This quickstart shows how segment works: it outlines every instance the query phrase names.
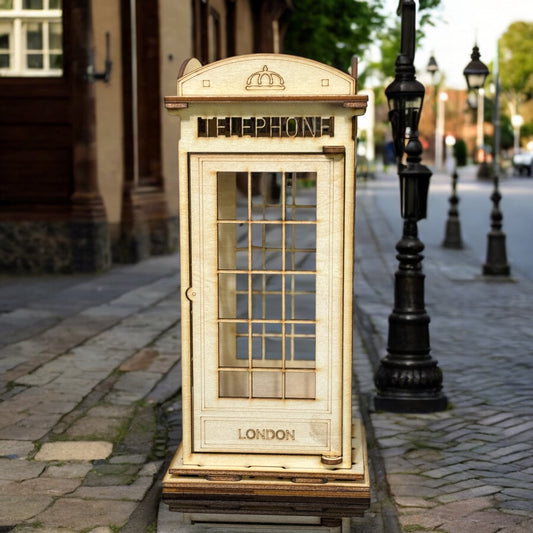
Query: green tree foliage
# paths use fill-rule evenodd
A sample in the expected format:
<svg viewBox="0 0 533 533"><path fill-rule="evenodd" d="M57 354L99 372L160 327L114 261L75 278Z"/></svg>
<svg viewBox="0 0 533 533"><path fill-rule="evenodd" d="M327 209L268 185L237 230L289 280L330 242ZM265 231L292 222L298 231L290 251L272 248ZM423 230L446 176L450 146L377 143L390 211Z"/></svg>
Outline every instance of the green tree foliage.
<svg viewBox="0 0 533 533"><path fill-rule="evenodd" d="M371 43L375 30L382 26L385 18L381 12L381 2L373 0L293 0L293 10L291 14L284 41L284 52L317 60L345 71L350 65L353 54L360 57L365 48Z"/></svg>
<svg viewBox="0 0 533 533"><path fill-rule="evenodd" d="M293 7L285 34L284 43L284 52L317 60L345 71L350 66L352 55L361 58L371 43L382 42L382 64L372 65L372 69L381 71L386 75L393 75L395 59L400 47L400 17L393 13L384 13L382 0L293 0ZM440 4L442 0L418 0L417 5L418 27L418 37L423 36L423 28L431 23L433 10Z"/></svg>
<svg viewBox="0 0 533 533"><path fill-rule="evenodd" d="M379 72L385 77L393 77L396 58L400 49L401 35L401 21L400 17L396 17L391 24L384 27L378 32L377 37L380 43L381 57L381 61L371 65L371 69L375 72ZM428 26L434 26L435 9L441 4L441 0L420 0L417 5L417 44L424 38L424 29Z"/></svg>
<svg viewBox="0 0 533 533"><path fill-rule="evenodd" d="M508 103L511 114L519 113L519 108L522 103L533 98L533 22L513 22L500 39L500 77L502 90Z"/></svg>

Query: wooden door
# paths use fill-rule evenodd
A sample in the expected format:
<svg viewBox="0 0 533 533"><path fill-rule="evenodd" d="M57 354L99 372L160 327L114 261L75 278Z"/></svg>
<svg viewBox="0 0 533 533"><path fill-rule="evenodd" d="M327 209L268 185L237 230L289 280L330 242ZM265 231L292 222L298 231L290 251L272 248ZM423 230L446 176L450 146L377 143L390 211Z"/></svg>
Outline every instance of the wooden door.
<svg viewBox="0 0 533 533"><path fill-rule="evenodd" d="M235 462L247 464L242 454L264 455L267 464L268 454L342 456L342 366L344 198L344 156L318 154L191 154L189 167L191 284L186 293L191 305L192 435L192 453L234 453Z"/></svg>

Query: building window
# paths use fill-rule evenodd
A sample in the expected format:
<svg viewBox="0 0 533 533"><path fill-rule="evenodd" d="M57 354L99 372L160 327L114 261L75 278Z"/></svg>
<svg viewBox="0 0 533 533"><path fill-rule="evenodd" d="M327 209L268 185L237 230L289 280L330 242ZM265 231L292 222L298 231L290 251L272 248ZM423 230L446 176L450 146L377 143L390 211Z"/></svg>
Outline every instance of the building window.
<svg viewBox="0 0 533 533"><path fill-rule="evenodd" d="M0 76L50 76L62 76L63 48L62 0L0 0Z"/></svg>

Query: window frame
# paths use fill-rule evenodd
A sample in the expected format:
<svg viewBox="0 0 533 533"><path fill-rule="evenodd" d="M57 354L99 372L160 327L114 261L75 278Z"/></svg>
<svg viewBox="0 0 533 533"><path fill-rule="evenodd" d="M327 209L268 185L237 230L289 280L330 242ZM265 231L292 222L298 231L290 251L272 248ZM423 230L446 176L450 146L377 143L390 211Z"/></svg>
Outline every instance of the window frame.
<svg viewBox="0 0 533 533"><path fill-rule="evenodd" d="M50 0L43 0L43 9L23 9L23 0L13 0L13 7L9 9L0 9L0 21L6 21L11 24L10 38L8 51L10 60L9 68L0 68L0 78L59 78L64 76L65 69L64 64L64 9L48 9ZM38 50L27 49L27 24L32 22L42 23L42 48ZM61 49L50 49L49 26L54 23L60 23L62 28L61 39ZM27 63L27 56L33 53L43 55L43 68L28 68ZM63 58L63 64L61 68L50 68L50 56L59 52Z"/></svg>

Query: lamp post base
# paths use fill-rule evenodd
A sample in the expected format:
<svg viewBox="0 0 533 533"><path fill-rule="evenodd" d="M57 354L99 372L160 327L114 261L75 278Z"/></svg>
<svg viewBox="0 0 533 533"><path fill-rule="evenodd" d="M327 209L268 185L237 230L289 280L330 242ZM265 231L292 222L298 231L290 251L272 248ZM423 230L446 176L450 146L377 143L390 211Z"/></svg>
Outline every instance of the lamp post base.
<svg viewBox="0 0 533 533"><path fill-rule="evenodd" d="M448 401L446 396L441 392L436 393L418 393L410 395L403 393L397 393L377 394L374 398L374 409L377 411L382 411L400 413L429 413L442 411L447 409L448 405Z"/></svg>
<svg viewBox="0 0 533 533"><path fill-rule="evenodd" d="M401 413L426 413L446 410L448 401L442 390L442 372L437 362L428 355L420 360L403 361L398 358L398 354L390 354L380 361L380 365L375 376L375 383L378 391L374 398L374 410Z"/></svg>
<svg viewBox="0 0 533 533"><path fill-rule="evenodd" d="M445 237L442 246L446 248L459 249L463 249L463 244L461 236L461 228L458 209L459 198L456 193L458 177L457 169L454 169L452 176L452 193L449 199L450 207L446 224Z"/></svg>
<svg viewBox="0 0 533 533"><path fill-rule="evenodd" d="M457 249L463 249L463 244L461 236L461 227L459 219L455 218L448 218L446 225L445 237L442 246L446 248Z"/></svg>
<svg viewBox="0 0 533 533"><path fill-rule="evenodd" d="M506 246L505 242L506 238L505 234L501 231L491 231L487 236L487 259L483 267L483 275L490 276L510 276L510 267L507 261L506 250Z"/></svg>

